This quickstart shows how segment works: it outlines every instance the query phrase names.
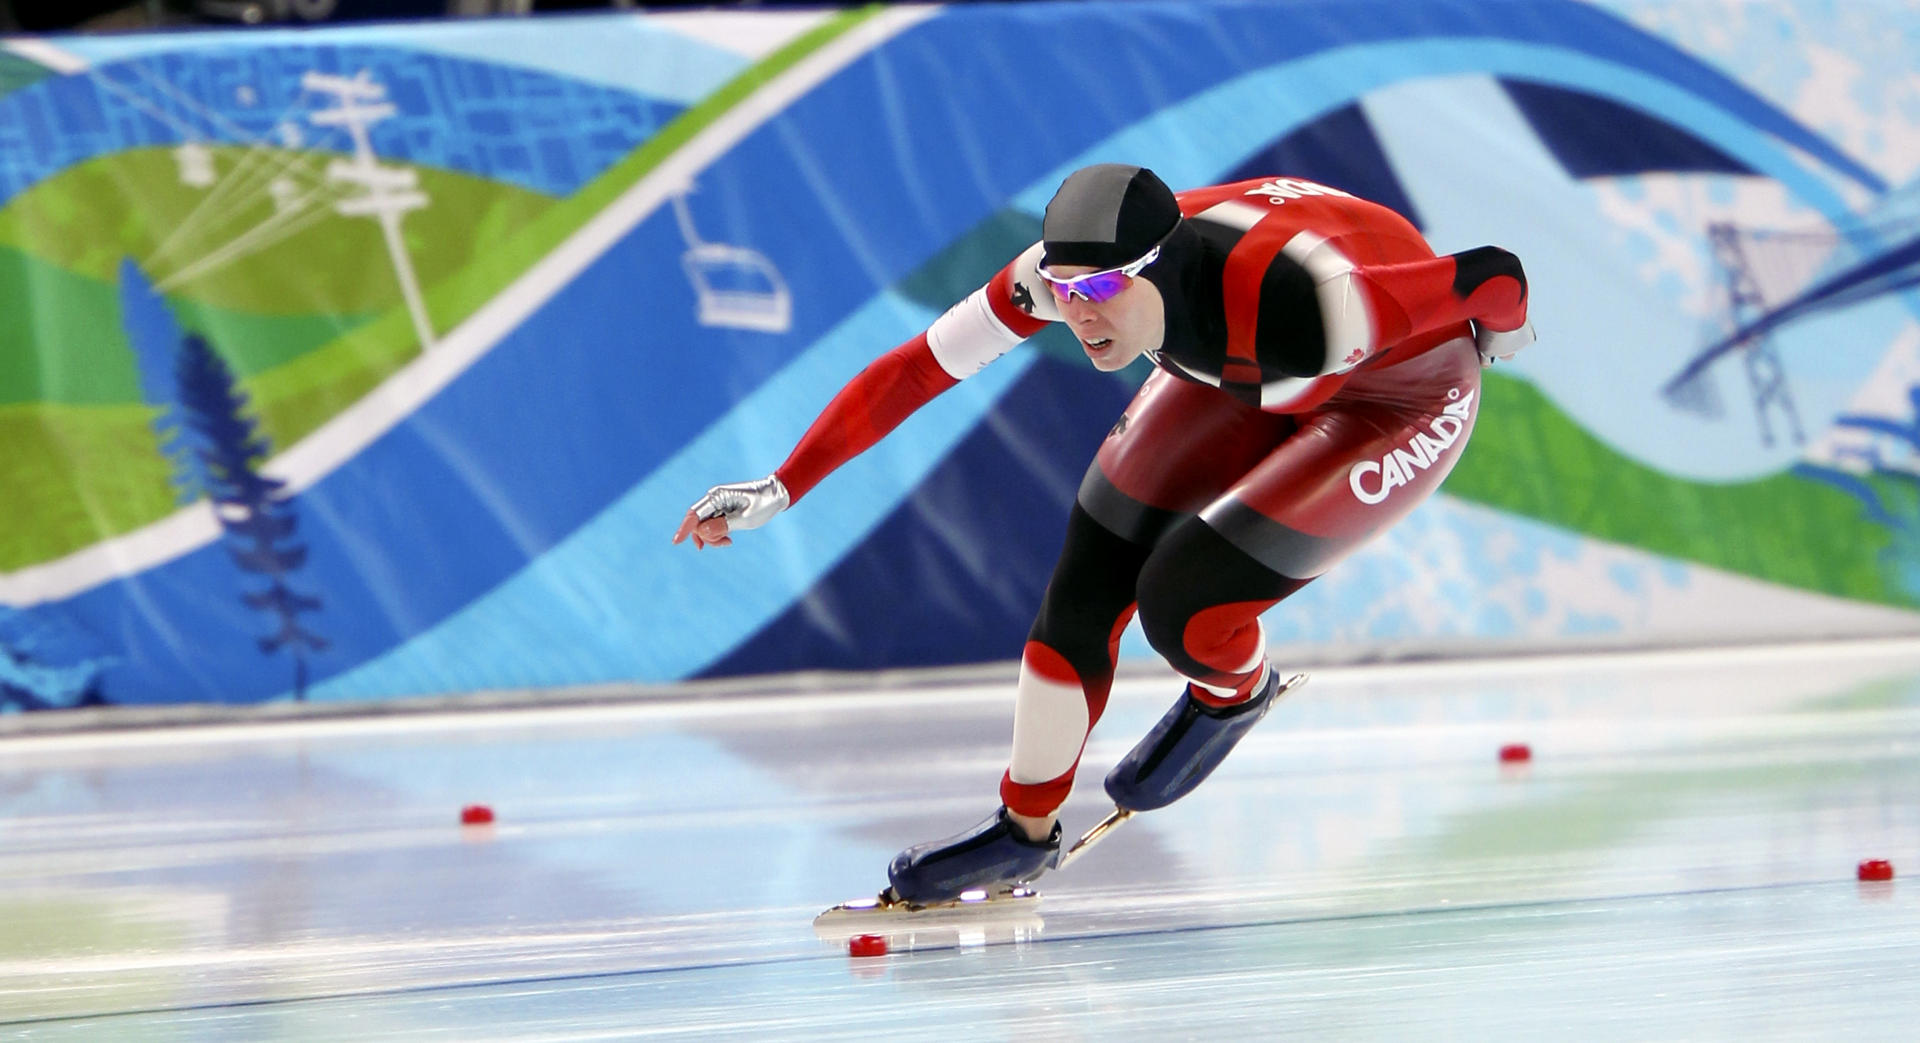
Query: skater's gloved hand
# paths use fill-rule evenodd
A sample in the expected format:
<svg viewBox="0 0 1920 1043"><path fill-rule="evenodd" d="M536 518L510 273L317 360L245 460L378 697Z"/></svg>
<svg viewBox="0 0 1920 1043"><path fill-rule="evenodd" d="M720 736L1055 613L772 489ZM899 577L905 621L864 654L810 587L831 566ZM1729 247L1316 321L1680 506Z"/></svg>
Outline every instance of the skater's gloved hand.
<svg viewBox="0 0 1920 1043"><path fill-rule="evenodd" d="M1535 333L1530 321L1515 330L1503 332L1493 331L1476 321L1473 326L1476 345L1484 366L1490 366L1496 361L1511 361L1516 353L1535 341Z"/></svg>
<svg viewBox="0 0 1920 1043"><path fill-rule="evenodd" d="M770 475L754 481L715 486L690 507L673 538L673 543L678 544L691 536L698 549L709 545L726 546L731 544L730 532L760 527L789 505L791 500L787 489L777 476Z"/></svg>

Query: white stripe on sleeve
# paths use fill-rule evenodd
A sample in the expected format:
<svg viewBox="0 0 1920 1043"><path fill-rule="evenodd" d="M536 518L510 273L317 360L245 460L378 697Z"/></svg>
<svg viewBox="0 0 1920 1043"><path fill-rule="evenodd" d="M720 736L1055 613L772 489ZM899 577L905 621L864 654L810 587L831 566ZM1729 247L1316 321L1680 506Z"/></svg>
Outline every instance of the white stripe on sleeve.
<svg viewBox="0 0 1920 1043"><path fill-rule="evenodd" d="M927 332L928 343L937 362L953 379L962 380L974 374L1018 344L1023 338L1007 328L993 312L987 297L987 287L981 287L953 306L930 326Z"/></svg>

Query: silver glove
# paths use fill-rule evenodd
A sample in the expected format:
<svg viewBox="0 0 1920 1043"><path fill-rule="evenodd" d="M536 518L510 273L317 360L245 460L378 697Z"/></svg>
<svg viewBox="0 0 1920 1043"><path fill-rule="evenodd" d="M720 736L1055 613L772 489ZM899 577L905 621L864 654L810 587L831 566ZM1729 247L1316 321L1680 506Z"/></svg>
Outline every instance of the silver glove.
<svg viewBox="0 0 1920 1043"><path fill-rule="evenodd" d="M784 485L774 474L754 481L719 485L712 488L690 508L700 520L723 516L727 519L729 530L746 530L760 527L791 504L790 494Z"/></svg>

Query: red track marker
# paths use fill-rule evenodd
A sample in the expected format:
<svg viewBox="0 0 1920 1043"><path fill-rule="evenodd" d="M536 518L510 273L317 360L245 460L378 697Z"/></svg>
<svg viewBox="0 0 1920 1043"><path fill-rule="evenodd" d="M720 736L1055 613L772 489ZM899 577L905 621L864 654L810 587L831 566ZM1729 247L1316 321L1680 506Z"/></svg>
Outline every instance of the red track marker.
<svg viewBox="0 0 1920 1043"><path fill-rule="evenodd" d="M1890 861L1878 859L1860 861L1857 868L1857 876L1860 881L1891 881L1894 877L1894 869Z"/></svg>
<svg viewBox="0 0 1920 1043"><path fill-rule="evenodd" d="M488 805L474 804L463 807L460 814L460 822L464 825L481 825L493 823L495 818L493 810Z"/></svg>
<svg viewBox="0 0 1920 1043"><path fill-rule="evenodd" d="M848 944L849 955L853 957L867 957L888 955L888 945L884 936L873 934L861 934L850 937Z"/></svg>
<svg viewBox="0 0 1920 1043"><path fill-rule="evenodd" d="M1533 753L1528 745L1521 743L1503 745L1499 751L1499 758L1500 762L1509 764L1530 762Z"/></svg>

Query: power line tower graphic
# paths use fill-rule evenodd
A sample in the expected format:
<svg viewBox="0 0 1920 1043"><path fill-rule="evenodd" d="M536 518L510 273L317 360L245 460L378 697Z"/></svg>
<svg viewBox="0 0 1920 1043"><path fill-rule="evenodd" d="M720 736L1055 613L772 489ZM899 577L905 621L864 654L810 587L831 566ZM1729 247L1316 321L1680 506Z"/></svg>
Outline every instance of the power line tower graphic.
<svg viewBox="0 0 1920 1043"><path fill-rule="evenodd" d="M327 168L327 179L360 187L364 193L335 202L335 211L343 216L372 217L379 223L423 352L434 346L434 334L400 230L403 215L427 205L430 199L417 188L417 174L409 168L381 166L371 147L367 129L398 112L386 99L385 86L373 81L364 69L351 78L311 71L304 74L301 85L308 90L330 98L338 107L321 109L308 115L308 121L317 126L345 128L353 142L353 158L333 161Z"/></svg>
<svg viewBox="0 0 1920 1043"><path fill-rule="evenodd" d="M1773 446L1775 439L1770 413L1779 412L1795 445L1805 443L1804 435L1783 366L1768 329L1758 327L1731 345L1743 358L1763 446ZM1708 237L1714 258L1723 273L1728 315L1733 330L1751 327L1768 314L1769 307L1741 242L1741 231L1730 223L1718 222L1708 225Z"/></svg>

